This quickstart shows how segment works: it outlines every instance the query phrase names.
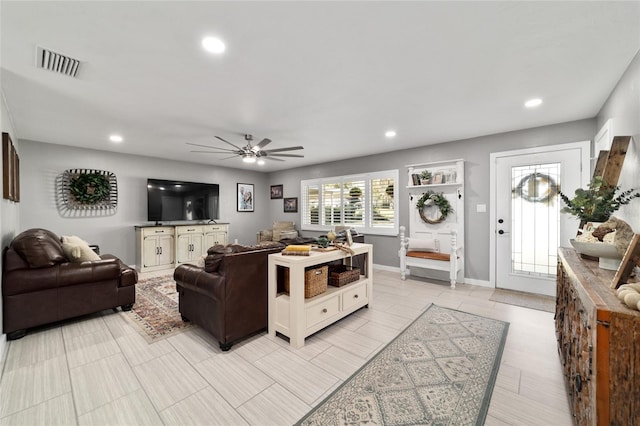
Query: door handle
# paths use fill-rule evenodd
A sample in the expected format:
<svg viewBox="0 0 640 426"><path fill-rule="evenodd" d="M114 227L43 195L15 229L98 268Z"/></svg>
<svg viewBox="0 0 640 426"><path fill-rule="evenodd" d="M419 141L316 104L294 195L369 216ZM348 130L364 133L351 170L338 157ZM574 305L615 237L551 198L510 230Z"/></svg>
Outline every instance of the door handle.
<svg viewBox="0 0 640 426"><path fill-rule="evenodd" d="M498 234L502 235L509 232L502 230L498 230Z"/></svg>

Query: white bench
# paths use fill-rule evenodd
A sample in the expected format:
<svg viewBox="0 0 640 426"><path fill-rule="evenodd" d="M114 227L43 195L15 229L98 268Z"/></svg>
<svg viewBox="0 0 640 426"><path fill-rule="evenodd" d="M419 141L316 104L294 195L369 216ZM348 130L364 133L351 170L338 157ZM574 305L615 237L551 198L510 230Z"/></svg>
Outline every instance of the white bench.
<svg viewBox="0 0 640 426"><path fill-rule="evenodd" d="M401 279L405 281L408 267L415 267L440 271L445 271L449 272L449 279L451 284L451 288L455 288L458 273L461 269L463 264L463 248L458 246L457 239L457 230L450 230L450 250L447 252L440 252L440 241L437 239L427 239L409 238L405 237L405 226L400 226L400 248L399 253L400 261Z"/></svg>

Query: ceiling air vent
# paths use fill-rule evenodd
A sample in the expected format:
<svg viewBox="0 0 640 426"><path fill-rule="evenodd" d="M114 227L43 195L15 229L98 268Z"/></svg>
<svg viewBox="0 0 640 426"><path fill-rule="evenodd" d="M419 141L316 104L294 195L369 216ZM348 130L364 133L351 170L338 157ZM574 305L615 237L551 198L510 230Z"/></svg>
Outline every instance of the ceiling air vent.
<svg viewBox="0 0 640 426"><path fill-rule="evenodd" d="M80 64L79 60L63 55L41 47L37 47L37 54L36 63L37 67L72 77L76 77Z"/></svg>

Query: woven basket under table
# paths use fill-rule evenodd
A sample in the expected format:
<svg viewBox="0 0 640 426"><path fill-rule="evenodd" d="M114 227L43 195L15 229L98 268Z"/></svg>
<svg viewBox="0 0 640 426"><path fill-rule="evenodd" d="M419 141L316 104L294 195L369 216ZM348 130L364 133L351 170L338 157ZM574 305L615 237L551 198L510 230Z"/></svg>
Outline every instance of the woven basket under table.
<svg viewBox="0 0 640 426"><path fill-rule="evenodd" d="M329 283L331 286L340 287L360 279L360 269L357 267L353 267L341 264L333 264L329 266Z"/></svg>
<svg viewBox="0 0 640 426"><path fill-rule="evenodd" d="M328 282L328 266L326 265L321 267L307 270L305 270L305 281L304 290L305 298L310 298L323 293L327 290ZM289 269L285 267L284 284L285 290L288 294L290 290L289 280Z"/></svg>

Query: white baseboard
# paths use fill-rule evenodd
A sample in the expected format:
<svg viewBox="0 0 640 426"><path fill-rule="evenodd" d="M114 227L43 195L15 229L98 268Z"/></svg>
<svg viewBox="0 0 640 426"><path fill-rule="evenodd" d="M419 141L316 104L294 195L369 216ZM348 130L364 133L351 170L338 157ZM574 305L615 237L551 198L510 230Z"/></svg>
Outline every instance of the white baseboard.
<svg viewBox="0 0 640 426"><path fill-rule="evenodd" d="M465 278L465 284L475 285L478 286L490 288L495 288L495 287L490 281L474 279L469 278Z"/></svg>
<svg viewBox="0 0 640 426"><path fill-rule="evenodd" d="M382 270L392 272L397 272L399 275L400 273L400 268L398 267L389 266L387 265L373 264L374 271L375 269Z"/></svg>
<svg viewBox="0 0 640 426"><path fill-rule="evenodd" d="M496 288L490 281L475 279L465 277L463 282L457 282L461 284L466 284L490 288ZM400 268L386 265L374 264L374 269L392 272L400 273Z"/></svg>

